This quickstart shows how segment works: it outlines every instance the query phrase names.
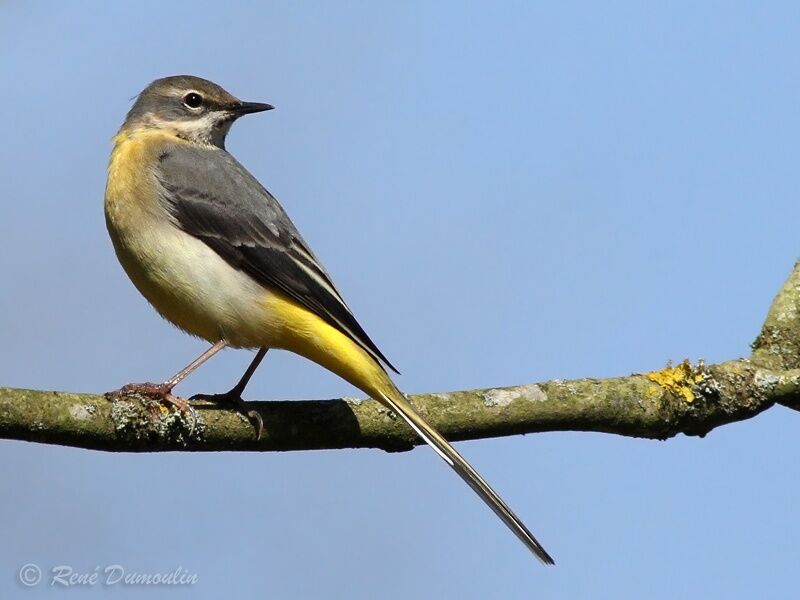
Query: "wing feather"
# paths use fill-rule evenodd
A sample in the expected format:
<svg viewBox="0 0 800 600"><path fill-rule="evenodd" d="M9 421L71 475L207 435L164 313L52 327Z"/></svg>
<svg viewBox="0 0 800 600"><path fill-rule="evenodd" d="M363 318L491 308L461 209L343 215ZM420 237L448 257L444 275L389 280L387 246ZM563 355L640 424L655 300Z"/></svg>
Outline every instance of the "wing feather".
<svg viewBox="0 0 800 600"><path fill-rule="evenodd" d="M225 151L220 149L176 145L160 154L156 175L162 186L162 198L177 226L187 233L203 241L233 267L244 272L266 287L278 289L347 335L378 361L397 371L360 326L326 271L314 255L278 202L238 161Z"/></svg>

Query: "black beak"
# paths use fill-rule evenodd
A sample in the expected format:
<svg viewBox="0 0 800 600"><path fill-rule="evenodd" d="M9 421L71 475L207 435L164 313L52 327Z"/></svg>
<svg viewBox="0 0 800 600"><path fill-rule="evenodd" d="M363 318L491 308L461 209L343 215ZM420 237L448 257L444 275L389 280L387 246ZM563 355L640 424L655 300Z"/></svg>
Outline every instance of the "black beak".
<svg viewBox="0 0 800 600"><path fill-rule="evenodd" d="M271 110L275 107L267 103L245 102L241 102L232 107L232 111L238 116Z"/></svg>

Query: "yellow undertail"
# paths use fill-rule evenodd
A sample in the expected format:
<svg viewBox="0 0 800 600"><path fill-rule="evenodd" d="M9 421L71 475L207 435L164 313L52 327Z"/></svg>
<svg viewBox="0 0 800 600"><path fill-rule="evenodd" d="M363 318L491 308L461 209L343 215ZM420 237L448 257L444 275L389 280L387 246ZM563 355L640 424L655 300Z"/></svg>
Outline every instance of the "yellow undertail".
<svg viewBox="0 0 800 600"><path fill-rule="evenodd" d="M536 556L543 564L554 564L553 560L522 522L498 495L454 448L418 414L392 381L384 369L364 350L346 335L300 305L284 296L272 294L269 300L271 314L278 316L284 326L278 328L282 333L279 340L273 341L272 346L286 349L306 357L335 373L372 397L380 401L402 418L480 497Z"/></svg>

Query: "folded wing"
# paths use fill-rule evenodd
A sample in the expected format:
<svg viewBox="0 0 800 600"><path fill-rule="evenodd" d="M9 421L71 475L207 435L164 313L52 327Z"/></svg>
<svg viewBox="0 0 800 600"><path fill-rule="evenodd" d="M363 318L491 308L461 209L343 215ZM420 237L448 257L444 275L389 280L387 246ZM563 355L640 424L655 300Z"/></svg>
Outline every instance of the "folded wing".
<svg viewBox="0 0 800 600"><path fill-rule="evenodd" d="M375 359L397 372L358 323L325 270L313 254L277 200L234 158L223 149L176 145L160 154L156 175L162 185L162 200L178 227L205 243L233 267L244 272L267 288L279 290L299 303L351 338Z"/></svg>

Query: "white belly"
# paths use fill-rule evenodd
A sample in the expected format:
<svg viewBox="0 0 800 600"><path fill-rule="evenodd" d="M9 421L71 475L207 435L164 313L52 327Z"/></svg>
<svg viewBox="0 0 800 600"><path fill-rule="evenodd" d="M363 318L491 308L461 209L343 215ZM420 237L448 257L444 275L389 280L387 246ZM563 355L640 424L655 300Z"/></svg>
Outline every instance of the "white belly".
<svg viewBox="0 0 800 600"><path fill-rule="evenodd" d="M120 220L128 226L119 228L113 216L109 215L109 229L119 260L138 289L162 316L183 330L212 342L224 339L234 346L251 347L269 345L274 324L269 317L269 292L244 273L235 269L201 241L178 229L169 222L166 213L161 220L148 217Z"/></svg>

